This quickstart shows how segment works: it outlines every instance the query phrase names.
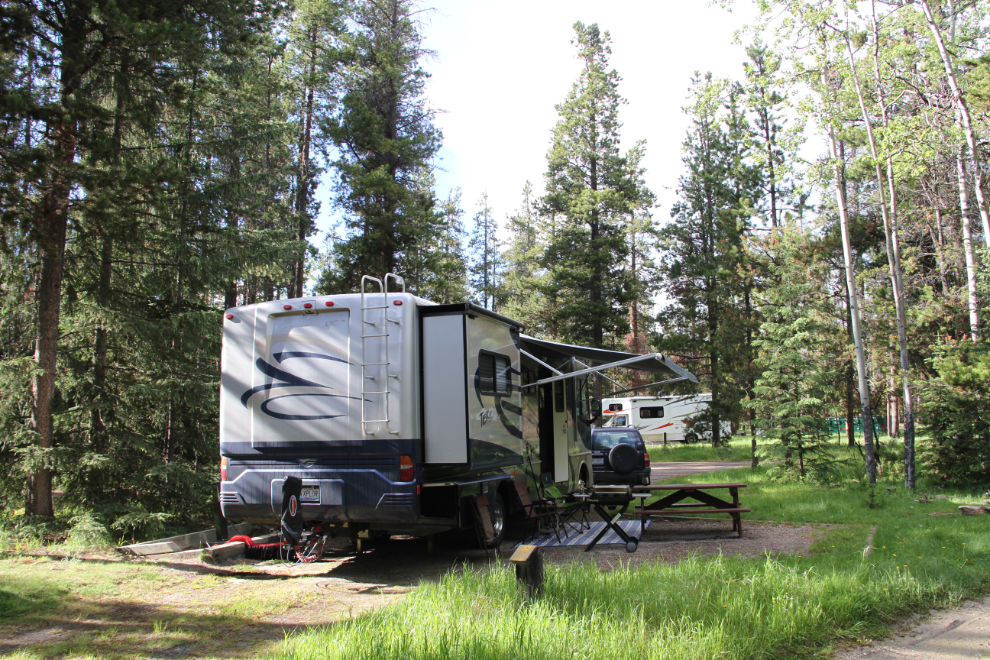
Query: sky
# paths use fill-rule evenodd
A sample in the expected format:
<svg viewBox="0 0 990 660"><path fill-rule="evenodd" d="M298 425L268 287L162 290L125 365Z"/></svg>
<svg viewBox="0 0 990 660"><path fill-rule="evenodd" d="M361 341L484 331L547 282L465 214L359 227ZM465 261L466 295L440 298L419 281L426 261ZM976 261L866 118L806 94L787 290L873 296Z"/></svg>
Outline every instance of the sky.
<svg viewBox="0 0 990 660"><path fill-rule="evenodd" d="M432 75L425 90L431 106L438 111L435 124L443 131L443 145L436 160L438 197L460 187L467 228L485 191L500 224L519 207L523 185L528 179L540 193L552 128L558 119L555 105L563 101L581 70L572 41L574 22L596 23L612 37L611 65L621 75L620 93L628 102L620 111L623 150L641 139L646 139L646 183L659 199L654 222L667 222L681 171L681 147L689 122L682 111L695 70L739 79L743 76L744 47L732 44L734 32L756 16L750 2L737 2L732 14L703 0L670 0L594 2L579 0L436 0L422 5L434 8L420 15L424 47L436 53L423 66ZM323 232L335 221L326 186L322 186L318 196L323 200L318 226Z"/></svg>

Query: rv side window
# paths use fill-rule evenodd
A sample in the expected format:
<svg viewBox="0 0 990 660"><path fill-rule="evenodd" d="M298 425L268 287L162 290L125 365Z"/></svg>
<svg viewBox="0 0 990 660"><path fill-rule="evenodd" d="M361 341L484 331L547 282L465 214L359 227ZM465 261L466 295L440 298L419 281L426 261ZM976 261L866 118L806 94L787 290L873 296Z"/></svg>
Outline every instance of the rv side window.
<svg viewBox="0 0 990 660"><path fill-rule="evenodd" d="M640 410L640 417L643 419L656 419L663 418L664 414L664 410L663 407L642 407Z"/></svg>
<svg viewBox="0 0 990 660"><path fill-rule="evenodd" d="M479 385L482 393L505 394L509 393L510 377L509 371L510 367L510 359L506 356L494 353L482 352L479 355Z"/></svg>
<svg viewBox="0 0 990 660"><path fill-rule="evenodd" d="M608 409L610 412L619 411L622 409L622 404L614 403L610 404L609 405Z"/></svg>

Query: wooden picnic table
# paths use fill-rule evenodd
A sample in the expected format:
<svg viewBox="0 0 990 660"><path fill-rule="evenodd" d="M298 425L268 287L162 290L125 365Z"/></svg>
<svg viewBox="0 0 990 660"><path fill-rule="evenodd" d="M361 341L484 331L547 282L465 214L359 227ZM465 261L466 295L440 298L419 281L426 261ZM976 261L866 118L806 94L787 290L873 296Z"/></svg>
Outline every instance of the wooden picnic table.
<svg viewBox="0 0 990 660"><path fill-rule="evenodd" d="M751 509L740 507L738 490L747 486L743 483L698 483L696 484L665 484L633 487L632 496L640 501L634 513L625 514L639 517L641 521L641 536L645 526L645 519L652 517L678 516L701 514L724 513L730 515L733 521L733 530L742 536L741 513L749 513ZM673 491L669 494L648 505L646 501L653 492ZM730 502L706 491L729 490ZM695 502L683 502L692 498Z"/></svg>

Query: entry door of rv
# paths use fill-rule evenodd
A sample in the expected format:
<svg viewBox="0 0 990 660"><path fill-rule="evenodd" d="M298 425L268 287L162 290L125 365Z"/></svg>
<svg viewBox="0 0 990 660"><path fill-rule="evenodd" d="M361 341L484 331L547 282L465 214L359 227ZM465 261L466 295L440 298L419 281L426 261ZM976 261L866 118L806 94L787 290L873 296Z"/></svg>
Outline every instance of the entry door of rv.
<svg viewBox="0 0 990 660"><path fill-rule="evenodd" d="M568 448L569 430L567 407L568 402L566 394L568 381L562 380L553 383L553 467L554 482L564 482L569 480L568 468L569 456Z"/></svg>

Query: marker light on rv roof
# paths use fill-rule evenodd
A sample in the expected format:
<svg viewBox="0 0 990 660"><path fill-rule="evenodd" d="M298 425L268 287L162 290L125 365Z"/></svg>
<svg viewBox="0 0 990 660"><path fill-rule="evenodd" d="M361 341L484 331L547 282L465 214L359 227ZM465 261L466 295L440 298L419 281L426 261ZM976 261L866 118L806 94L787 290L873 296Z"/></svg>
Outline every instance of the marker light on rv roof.
<svg viewBox="0 0 990 660"><path fill-rule="evenodd" d="M304 308L308 309L312 308L312 304L307 302L308 303L304 303L303 306Z"/></svg>
<svg viewBox="0 0 990 660"><path fill-rule="evenodd" d="M283 309L288 310L292 309L292 306L290 305L283 305Z"/></svg>
<svg viewBox="0 0 990 660"><path fill-rule="evenodd" d="M326 301L325 304L325 306L330 307L334 306L334 302L332 301Z"/></svg>
<svg viewBox="0 0 990 660"><path fill-rule="evenodd" d="M230 320L234 318L234 315L232 314L226 314L225 317L226 319Z"/></svg>
<svg viewBox="0 0 990 660"><path fill-rule="evenodd" d="M393 300L393 305L398 306L400 306L404 303L400 300L395 300L394 302Z"/></svg>

